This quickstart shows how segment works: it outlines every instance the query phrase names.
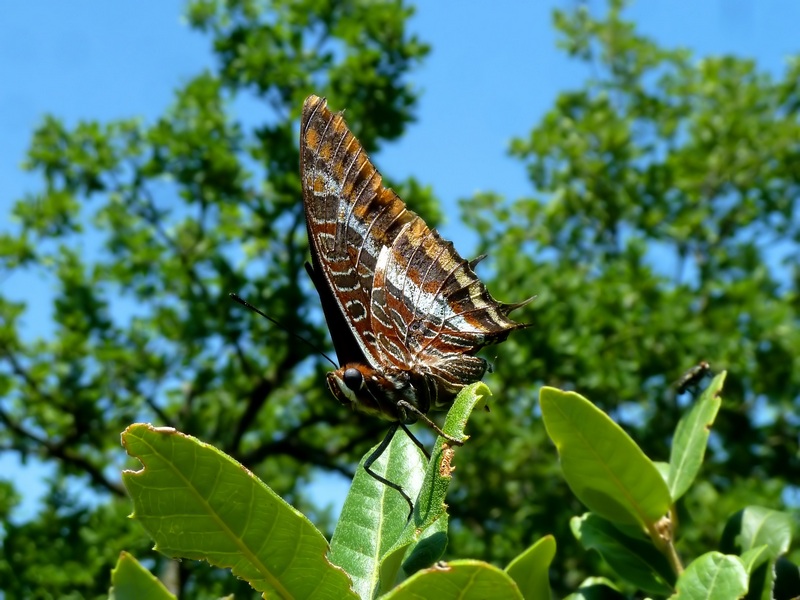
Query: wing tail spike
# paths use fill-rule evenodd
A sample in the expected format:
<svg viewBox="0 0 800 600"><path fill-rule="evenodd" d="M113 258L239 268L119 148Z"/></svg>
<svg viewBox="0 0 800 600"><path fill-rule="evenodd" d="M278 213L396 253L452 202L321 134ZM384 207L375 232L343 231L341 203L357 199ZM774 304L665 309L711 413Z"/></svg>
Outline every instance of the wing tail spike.
<svg viewBox="0 0 800 600"><path fill-rule="evenodd" d="M482 254L468 261L468 265L473 271L477 265L486 258L487 258L488 254Z"/></svg>
<svg viewBox="0 0 800 600"><path fill-rule="evenodd" d="M512 312L527 305L537 299L539 295L535 295L521 302L515 303L503 303L501 306L503 312L507 315Z"/></svg>

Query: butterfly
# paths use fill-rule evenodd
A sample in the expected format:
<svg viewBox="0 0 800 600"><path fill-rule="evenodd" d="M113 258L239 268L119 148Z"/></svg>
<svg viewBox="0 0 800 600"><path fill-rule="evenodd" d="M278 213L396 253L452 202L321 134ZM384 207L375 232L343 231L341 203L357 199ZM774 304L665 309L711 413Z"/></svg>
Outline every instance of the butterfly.
<svg viewBox="0 0 800 600"><path fill-rule="evenodd" d="M441 238L390 189L383 186L382 178L339 113L332 112L324 99L311 95L303 105L300 140L300 172L311 259L305 266L317 290L340 366L327 374L327 384L335 399L352 409L393 423L383 442L365 462L367 473L400 492L411 506L411 501L400 487L374 473L370 467L388 445L399 426L422 448L405 426L420 420L454 443L461 443L445 434L427 415L429 411L449 409L460 389L481 379L487 368L487 361L474 355L484 346L504 341L513 330L529 326L512 321L508 314L531 300L509 305L495 301L473 271L480 258L467 262L455 250L452 243Z"/></svg>

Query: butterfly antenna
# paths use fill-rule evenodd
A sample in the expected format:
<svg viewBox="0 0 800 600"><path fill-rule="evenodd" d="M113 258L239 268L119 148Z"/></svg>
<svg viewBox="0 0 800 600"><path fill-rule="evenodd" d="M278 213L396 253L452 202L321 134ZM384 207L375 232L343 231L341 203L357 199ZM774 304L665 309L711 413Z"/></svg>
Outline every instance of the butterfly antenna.
<svg viewBox="0 0 800 600"><path fill-rule="evenodd" d="M325 353L321 350L313 343L307 339L288 329L281 323L269 316L233 292L228 294L233 300L270 321L272 323L289 334L305 343L317 353L323 357L331 363L336 370L340 367Z"/></svg>

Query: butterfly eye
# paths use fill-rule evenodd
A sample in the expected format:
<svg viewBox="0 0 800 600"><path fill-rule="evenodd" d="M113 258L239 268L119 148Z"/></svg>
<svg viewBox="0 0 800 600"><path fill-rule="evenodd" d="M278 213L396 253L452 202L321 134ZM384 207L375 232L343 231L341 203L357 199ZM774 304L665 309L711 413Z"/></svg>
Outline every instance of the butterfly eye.
<svg viewBox="0 0 800 600"><path fill-rule="evenodd" d="M346 386L350 389L354 391L359 390L362 384L363 380L361 372L354 368L349 368L344 371L343 376L343 380Z"/></svg>

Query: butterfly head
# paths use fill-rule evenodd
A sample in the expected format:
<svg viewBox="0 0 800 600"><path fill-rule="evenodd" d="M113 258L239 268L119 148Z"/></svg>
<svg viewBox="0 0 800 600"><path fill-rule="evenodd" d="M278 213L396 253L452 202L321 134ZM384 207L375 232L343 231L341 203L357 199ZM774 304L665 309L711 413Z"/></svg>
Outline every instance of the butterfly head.
<svg viewBox="0 0 800 600"><path fill-rule="evenodd" d="M344 405L356 407L359 403L359 397L363 395L366 391L365 376L369 378L369 374L365 372L366 368L361 365L349 365L327 374L327 381L329 389L337 400Z"/></svg>
<svg viewBox="0 0 800 600"><path fill-rule="evenodd" d="M338 401L356 411L375 416L391 421L398 421L409 424L416 420L413 415L409 415L398 405L398 401L403 400L415 406L419 405L415 388L412 385L408 372L400 371L385 374L367 365L356 363L350 363L327 374L328 387Z"/></svg>

